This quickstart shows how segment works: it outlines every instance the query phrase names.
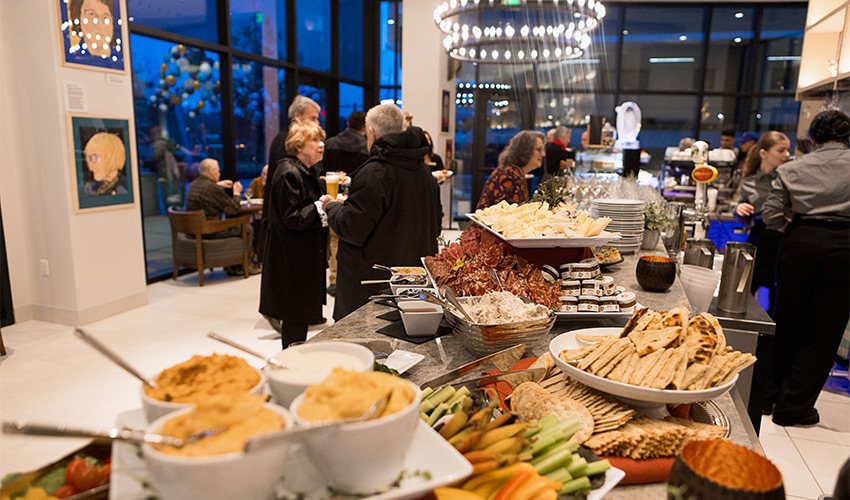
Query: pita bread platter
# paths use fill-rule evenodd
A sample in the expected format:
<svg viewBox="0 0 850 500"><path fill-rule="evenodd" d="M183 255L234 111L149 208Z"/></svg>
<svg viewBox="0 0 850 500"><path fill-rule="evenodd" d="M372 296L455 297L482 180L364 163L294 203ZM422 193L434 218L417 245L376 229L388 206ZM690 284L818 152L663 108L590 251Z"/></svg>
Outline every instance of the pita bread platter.
<svg viewBox="0 0 850 500"><path fill-rule="evenodd" d="M565 333L551 340L549 351L556 365L569 376L595 389L610 394L635 407L651 407L667 403L679 404L710 400L730 390L737 381L739 372L756 361L754 355L735 351L727 345L720 323L711 314L703 313L689 318L686 309L681 308L665 312L639 309L624 328L588 328Z"/></svg>

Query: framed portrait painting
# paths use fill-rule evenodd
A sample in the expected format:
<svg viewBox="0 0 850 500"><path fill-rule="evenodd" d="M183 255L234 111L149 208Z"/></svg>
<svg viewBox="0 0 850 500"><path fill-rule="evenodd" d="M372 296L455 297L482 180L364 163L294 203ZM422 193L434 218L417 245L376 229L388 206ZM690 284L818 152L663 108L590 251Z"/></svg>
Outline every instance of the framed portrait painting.
<svg viewBox="0 0 850 500"><path fill-rule="evenodd" d="M130 153L131 149L129 120L117 118L102 118L83 116L75 116L68 114L69 141L72 149L75 210L79 212L99 208L111 208L135 204Z"/></svg>
<svg viewBox="0 0 850 500"><path fill-rule="evenodd" d="M450 117L451 95L449 91L443 89L441 100L441 132L449 132L450 121Z"/></svg>
<svg viewBox="0 0 850 500"><path fill-rule="evenodd" d="M57 3L60 15L62 61L65 65L97 70L123 73L125 69L124 56L124 42L122 38L121 5L120 0L52 0Z"/></svg>

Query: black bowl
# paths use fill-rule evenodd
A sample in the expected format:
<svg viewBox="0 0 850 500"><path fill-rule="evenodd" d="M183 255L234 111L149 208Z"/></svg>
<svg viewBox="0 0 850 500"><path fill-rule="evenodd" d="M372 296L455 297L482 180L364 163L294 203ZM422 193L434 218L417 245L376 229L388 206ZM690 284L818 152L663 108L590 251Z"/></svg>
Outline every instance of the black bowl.
<svg viewBox="0 0 850 500"><path fill-rule="evenodd" d="M676 266L675 262L672 258L660 256L645 256L640 258L636 268L636 277L639 284L646 290L657 292L663 292L669 289L675 281L676 273Z"/></svg>

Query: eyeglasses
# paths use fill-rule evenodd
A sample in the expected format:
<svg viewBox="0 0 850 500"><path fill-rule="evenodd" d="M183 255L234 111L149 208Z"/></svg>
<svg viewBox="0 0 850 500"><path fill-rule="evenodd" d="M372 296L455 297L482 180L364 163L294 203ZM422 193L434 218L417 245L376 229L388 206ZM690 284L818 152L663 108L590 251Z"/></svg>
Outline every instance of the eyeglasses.
<svg viewBox="0 0 850 500"><path fill-rule="evenodd" d="M541 152L541 153L545 151L545 148L544 147L543 147L536 148L536 151Z"/></svg>

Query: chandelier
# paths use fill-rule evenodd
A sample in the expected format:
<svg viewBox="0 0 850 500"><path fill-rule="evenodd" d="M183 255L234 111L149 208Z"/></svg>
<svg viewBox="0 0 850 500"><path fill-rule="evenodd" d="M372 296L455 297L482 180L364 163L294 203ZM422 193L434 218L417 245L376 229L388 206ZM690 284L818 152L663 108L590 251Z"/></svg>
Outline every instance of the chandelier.
<svg viewBox="0 0 850 500"><path fill-rule="evenodd" d="M590 43L589 32L596 28L605 14L605 7L598 0L450 0L443 3L434 10L434 20L446 36L442 44L450 57L461 61L517 64L538 62L554 62L582 57Z"/></svg>

